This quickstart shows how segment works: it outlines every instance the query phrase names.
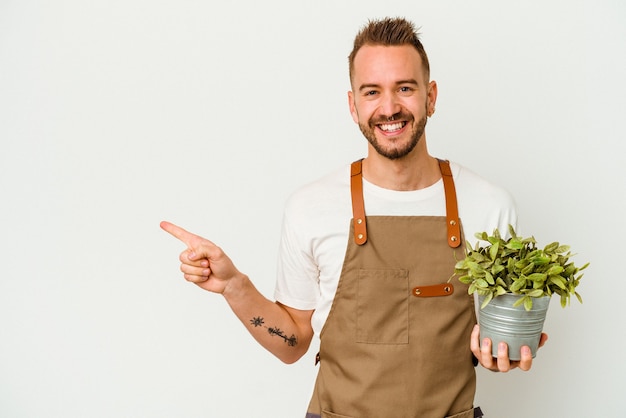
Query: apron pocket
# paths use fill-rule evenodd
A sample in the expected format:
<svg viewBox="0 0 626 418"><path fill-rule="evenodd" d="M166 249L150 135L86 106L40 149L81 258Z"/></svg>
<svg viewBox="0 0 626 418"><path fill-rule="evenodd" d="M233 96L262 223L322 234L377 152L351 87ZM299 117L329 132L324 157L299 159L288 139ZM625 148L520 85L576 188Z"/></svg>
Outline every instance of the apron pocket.
<svg viewBox="0 0 626 418"><path fill-rule="evenodd" d="M357 303L356 312L356 342L361 343L396 344L408 344L408 329L409 299L410 295L408 270L397 269L379 270L362 269L358 271Z"/></svg>

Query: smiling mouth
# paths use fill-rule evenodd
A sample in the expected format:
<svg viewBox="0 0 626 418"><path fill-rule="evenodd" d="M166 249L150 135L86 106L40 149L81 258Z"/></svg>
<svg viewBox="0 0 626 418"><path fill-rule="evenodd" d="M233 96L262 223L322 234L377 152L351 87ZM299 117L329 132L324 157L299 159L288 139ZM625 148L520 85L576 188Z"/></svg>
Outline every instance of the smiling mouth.
<svg viewBox="0 0 626 418"><path fill-rule="evenodd" d="M378 124L377 127L381 130L385 132L390 133L395 132L400 130L406 125L406 121L398 121L400 122L388 123Z"/></svg>

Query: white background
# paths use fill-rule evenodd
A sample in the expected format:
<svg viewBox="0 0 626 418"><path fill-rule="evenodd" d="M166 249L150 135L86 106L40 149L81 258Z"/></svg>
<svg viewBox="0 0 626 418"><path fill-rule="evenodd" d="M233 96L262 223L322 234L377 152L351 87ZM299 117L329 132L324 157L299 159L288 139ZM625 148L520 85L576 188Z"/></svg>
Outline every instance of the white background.
<svg viewBox="0 0 626 418"><path fill-rule="evenodd" d="M347 113L347 58L355 33L368 18L404 15L420 26L440 93L437 109L426 130L431 153L459 162L510 190L517 200L524 230L545 244L557 240L572 246L579 262L592 262L579 289L585 301L562 310L554 300L545 326L550 338L529 373L494 374L480 370L477 400L490 417L623 417L623 390L626 380L623 272L625 158L623 154L626 57L626 6L618 0L520 1L288 1L58 0L0 0L0 417L302 417L315 379L314 348L296 365L285 366L252 341L220 296L209 294L184 281L177 268L182 245L159 229L159 220L171 220L220 244L268 297L272 297L282 206L293 189L365 154L365 141Z"/></svg>

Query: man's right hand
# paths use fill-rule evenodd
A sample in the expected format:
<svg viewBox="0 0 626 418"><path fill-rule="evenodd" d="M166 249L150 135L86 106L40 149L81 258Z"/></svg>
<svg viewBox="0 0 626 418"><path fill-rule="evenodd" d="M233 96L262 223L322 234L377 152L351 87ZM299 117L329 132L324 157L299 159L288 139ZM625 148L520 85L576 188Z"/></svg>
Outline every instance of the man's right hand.
<svg viewBox="0 0 626 418"><path fill-rule="evenodd" d="M217 245L206 239L189 232L182 228L166 221L161 221L160 226L161 228L185 244L188 248L181 253L179 258L181 262L180 270L184 273L184 277L187 281L191 282L208 291L223 294L232 278L243 276L242 273L238 271L228 256Z"/></svg>

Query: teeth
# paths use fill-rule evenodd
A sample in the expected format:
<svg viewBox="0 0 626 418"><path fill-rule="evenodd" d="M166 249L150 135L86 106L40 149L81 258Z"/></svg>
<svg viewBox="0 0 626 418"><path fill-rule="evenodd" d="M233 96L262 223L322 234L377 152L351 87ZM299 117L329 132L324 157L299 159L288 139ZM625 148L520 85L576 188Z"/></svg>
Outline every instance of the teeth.
<svg viewBox="0 0 626 418"><path fill-rule="evenodd" d="M404 124L403 122L396 122L398 123L388 124L383 124L379 125L380 129L387 132L392 131L398 130L402 128Z"/></svg>

